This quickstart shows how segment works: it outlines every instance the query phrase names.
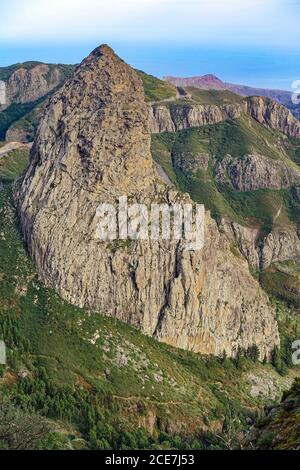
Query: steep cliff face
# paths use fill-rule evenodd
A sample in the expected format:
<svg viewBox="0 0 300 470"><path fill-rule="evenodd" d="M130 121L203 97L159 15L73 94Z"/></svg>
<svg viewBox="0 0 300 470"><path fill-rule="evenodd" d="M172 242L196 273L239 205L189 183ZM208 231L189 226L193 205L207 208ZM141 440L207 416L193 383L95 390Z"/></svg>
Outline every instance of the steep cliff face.
<svg viewBox="0 0 300 470"><path fill-rule="evenodd" d="M72 70L66 66L50 65L40 63L32 67L19 67L5 80L6 86L6 105L1 109L3 109L13 103L26 103L35 101L39 98L49 93L62 83Z"/></svg>
<svg viewBox="0 0 300 470"><path fill-rule="evenodd" d="M287 108L268 98L258 97L251 97L246 99L247 113L257 120L260 123L272 129L277 129L289 136L296 137L300 137L300 123Z"/></svg>
<svg viewBox="0 0 300 470"><path fill-rule="evenodd" d="M243 85L233 84L224 82L214 75L208 74L209 75L185 78L179 77L165 77L164 80L171 84L180 87L193 87L202 90L220 90L226 90L244 97L248 97L259 96L269 98L288 108L298 120L300 117L300 113L299 104L293 104L292 101L291 92L280 90L255 88Z"/></svg>
<svg viewBox="0 0 300 470"><path fill-rule="evenodd" d="M220 222L220 227L228 237L228 238L236 243L242 254L248 261L250 265L257 269L265 270L273 263L291 260L300 261L300 237L299 230L294 226L275 227L272 232L263 236L257 228L244 227L237 223L224 218Z"/></svg>
<svg viewBox="0 0 300 470"><path fill-rule="evenodd" d="M30 164L23 181L15 188L15 197L27 246L42 278L71 303L110 315L136 326L146 333L175 346L199 352L234 355L238 347L246 348L254 344L258 346L262 357L269 354L279 342L278 332L273 310L260 286L249 273L247 262L232 253L227 237L219 232L216 224L207 212L205 216L205 245L201 251L186 251L182 241L157 241L103 242L96 237L97 209L101 202L115 203L119 196L127 195L130 199L139 203L189 201L188 197L175 192L159 180L150 152L149 112L145 102L142 84L136 73L115 55L108 46L102 46L94 51L76 70L74 75L52 99L41 122L31 154Z"/></svg>
<svg viewBox="0 0 300 470"><path fill-rule="evenodd" d="M243 113L247 114L266 127L274 130L278 130L291 137L300 137L300 123L287 108L270 99L261 97L250 97L239 103L224 106L188 104L181 103L163 104L154 105L150 111L150 126L152 133L169 132L196 127L201 127L210 124L215 124L230 119L238 119Z"/></svg>
<svg viewBox="0 0 300 470"><path fill-rule="evenodd" d="M273 189L277 190L290 188L300 183L300 168L292 167L288 166L288 164L278 160L268 158L262 155L255 154L251 155L246 155L239 158L234 158L229 155L225 156L221 163L216 166L216 181L224 184L228 183L235 189L242 191L252 191L260 189Z"/></svg>
<svg viewBox="0 0 300 470"><path fill-rule="evenodd" d="M173 103L170 105L158 104L153 105L150 111L150 129L152 133L168 132L172 132L195 127L200 127L221 122L227 119L233 119L241 116L241 108L237 105L232 105L221 107L214 105L197 105L181 103L177 105Z"/></svg>

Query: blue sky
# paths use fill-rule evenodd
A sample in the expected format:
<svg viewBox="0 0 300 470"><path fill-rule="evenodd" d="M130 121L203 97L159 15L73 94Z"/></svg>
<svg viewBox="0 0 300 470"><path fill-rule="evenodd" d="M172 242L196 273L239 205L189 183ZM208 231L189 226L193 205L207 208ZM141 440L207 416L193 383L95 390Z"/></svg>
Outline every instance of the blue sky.
<svg viewBox="0 0 300 470"><path fill-rule="evenodd" d="M124 59L135 67L158 76L169 75L187 76L214 73L224 80L265 87L290 89L292 81L300 78L299 50L300 44L300 0L50 0L0 0L0 66L30 60L70 63L80 62L93 48L102 43L109 43Z"/></svg>

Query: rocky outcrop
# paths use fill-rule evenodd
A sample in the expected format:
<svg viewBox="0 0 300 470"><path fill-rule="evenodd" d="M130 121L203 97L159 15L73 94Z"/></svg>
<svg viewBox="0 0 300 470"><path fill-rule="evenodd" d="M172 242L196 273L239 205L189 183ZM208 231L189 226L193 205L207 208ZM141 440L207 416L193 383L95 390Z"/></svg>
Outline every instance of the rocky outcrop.
<svg viewBox="0 0 300 470"><path fill-rule="evenodd" d="M8 142L16 142L25 143L32 142L33 140L33 135L31 131L26 127L21 126L17 125L13 125L7 130L6 135L5 141Z"/></svg>
<svg viewBox="0 0 300 470"><path fill-rule="evenodd" d="M225 120L237 118L241 116L241 110L239 106L235 105L229 105L222 108L215 105L197 105L180 103L176 104L172 103L171 105L153 105L150 111L150 129L152 133L171 132L179 131L185 129L197 127L202 127L211 124L216 124Z"/></svg>
<svg viewBox="0 0 300 470"><path fill-rule="evenodd" d="M177 151L172 154L173 166L181 170L184 174L188 175L195 174L200 171L207 172L210 156L208 153L201 152L203 153L195 153L183 152Z"/></svg>
<svg viewBox="0 0 300 470"><path fill-rule="evenodd" d="M38 64L32 67L23 67L21 66L12 73L6 81L6 104L1 108L4 109L13 103L24 103L33 102L51 92L62 83L71 72L71 67L38 63Z"/></svg>
<svg viewBox="0 0 300 470"><path fill-rule="evenodd" d="M22 230L30 253L43 280L71 303L113 316L139 328L145 333L175 346L203 353L234 355L240 345L244 349L256 343L263 359L279 342L278 331L273 309L266 295L249 273L247 262L232 253L226 235L221 233L208 213L205 214L205 243L202 250L186 251L183 240L102 241L96 236L97 210L101 202L116 204L119 196L127 195L131 202L164 202L170 204L182 201L190 201L187 196L178 193L160 181L151 157L148 112L141 81L135 72L115 55L108 46L102 46L94 51L76 70L73 76L51 100L40 126L31 154L30 164L23 180L15 186L15 199L20 216Z"/></svg>
<svg viewBox="0 0 300 470"><path fill-rule="evenodd" d="M240 191L251 191L261 189L272 189L277 190L284 189L288 189L300 183L300 170L297 170L296 165L292 167L282 161L266 157L262 155L254 154L243 156L239 158L235 158L230 155L226 155L222 161L216 165L216 182L224 184L228 184L233 188Z"/></svg>
<svg viewBox="0 0 300 470"><path fill-rule="evenodd" d="M224 218L222 218L219 224L220 229L225 233L229 240L232 240L238 247L241 253L248 261L251 266L258 270L266 270L272 264L276 262L287 261L300 261L300 234L298 229L292 226L278 227L274 227L271 233L262 235L259 228L244 227L237 223Z"/></svg>
<svg viewBox="0 0 300 470"><path fill-rule="evenodd" d="M193 87L205 90L220 90L222 91L227 90L245 97L260 96L272 99L285 106L289 103L291 103L291 92L282 90L257 88L236 84L228 83L224 82L214 75L210 74L202 76L190 77L186 78L178 77L165 77L164 80L176 86L185 87Z"/></svg>
<svg viewBox="0 0 300 470"><path fill-rule="evenodd" d="M296 137L300 137L300 123L287 108L277 103L276 101L258 96L254 96L246 99L247 113L260 123L273 130L279 130L288 136Z"/></svg>
<svg viewBox="0 0 300 470"><path fill-rule="evenodd" d="M300 261L300 233L298 229L294 227L276 227L271 233L267 235L263 242L260 256L262 269L267 269L272 263L277 262L291 260L295 260Z"/></svg>
<svg viewBox="0 0 300 470"><path fill-rule="evenodd" d="M224 232L228 238L230 240L238 247L241 253L248 261L251 266L259 270L260 264L260 254L258 249L259 229L255 228L246 227L241 225L226 218L222 218L219 223L220 230Z"/></svg>
<svg viewBox="0 0 300 470"><path fill-rule="evenodd" d="M300 137L300 123L287 108L270 99L261 97L250 97L238 103L219 107L215 105L203 105L179 103L153 105L150 111L150 128L152 133L168 132L172 132L195 127L201 127L210 124L215 124L230 119L238 119L243 113L249 115L263 125L268 128L281 131L288 136L296 137Z"/></svg>

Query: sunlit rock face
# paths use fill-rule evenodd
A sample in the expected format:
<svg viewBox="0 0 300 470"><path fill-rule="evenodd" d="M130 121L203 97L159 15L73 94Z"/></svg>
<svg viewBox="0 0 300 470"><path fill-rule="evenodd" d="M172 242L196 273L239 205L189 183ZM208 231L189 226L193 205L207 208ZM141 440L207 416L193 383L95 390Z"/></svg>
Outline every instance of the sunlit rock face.
<svg viewBox="0 0 300 470"><path fill-rule="evenodd" d="M104 242L97 238L97 209L100 203L115 203L120 196L127 195L130 201L147 204L190 202L189 197L175 191L160 180L152 160L150 149L149 109L145 102L142 84L136 73L107 46L100 46L76 70L74 74L52 98L44 114L31 153L30 164L24 178L15 186L15 199L19 212L23 234L30 254L44 282L73 304L118 318L171 345L203 353L234 355L239 347L246 348L257 343L262 357L268 356L279 341L277 324L267 296L250 274L246 260L233 254L227 236L220 232L208 213L205 214L205 243L202 249L194 251L186 250L183 240L127 241Z"/></svg>

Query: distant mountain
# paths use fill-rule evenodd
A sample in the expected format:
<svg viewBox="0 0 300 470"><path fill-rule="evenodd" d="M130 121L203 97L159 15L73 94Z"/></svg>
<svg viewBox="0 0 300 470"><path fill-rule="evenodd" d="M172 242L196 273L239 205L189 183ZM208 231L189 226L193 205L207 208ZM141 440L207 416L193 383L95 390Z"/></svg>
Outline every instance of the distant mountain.
<svg viewBox="0 0 300 470"><path fill-rule="evenodd" d="M15 64L8 67L0 68L0 80L4 81L6 85L6 98L7 100L6 107L10 106L13 103L25 103L32 102L44 96L55 89L57 86L61 85L72 72L75 66L73 66L58 64L46 64L32 61L19 64Z"/></svg>
<svg viewBox="0 0 300 470"><path fill-rule="evenodd" d="M300 114L300 106L294 105L291 100L291 93L287 91L283 90L270 89L256 88L243 85L224 82L213 74L206 74L208 75L191 77L186 78L169 76L164 77L164 80L179 87L194 87L206 90L214 89L215 90L227 90L245 97L252 96L264 96L273 99L289 108L298 119Z"/></svg>
<svg viewBox="0 0 300 470"><path fill-rule="evenodd" d="M61 86L72 73L75 66L59 64L46 64L38 62L30 61L28 62L15 64L7 67L0 67L0 80L5 83L6 91L6 104L0 107L0 140L27 142L32 141L43 109L47 102L47 98Z"/></svg>

